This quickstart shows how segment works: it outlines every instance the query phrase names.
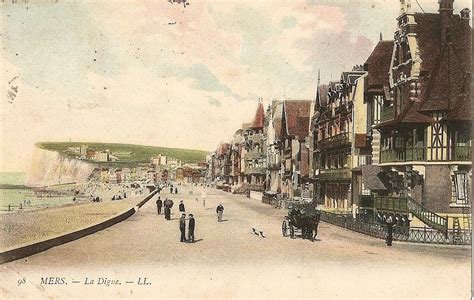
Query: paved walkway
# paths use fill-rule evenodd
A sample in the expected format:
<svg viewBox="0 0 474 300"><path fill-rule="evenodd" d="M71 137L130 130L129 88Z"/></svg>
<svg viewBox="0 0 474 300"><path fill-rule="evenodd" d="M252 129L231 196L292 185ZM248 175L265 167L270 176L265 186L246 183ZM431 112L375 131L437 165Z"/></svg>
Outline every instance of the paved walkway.
<svg viewBox="0 0 474 300"><path fill-rule="evenodd" d="M171 195L165 190L161 196L173 198L174 203L172 221L167 221L156 213L155 199L150 200L140 211L125 221L97 233L24 259L0 266L0 276L6 278L5 295L73 296L114 297L139 296L213 298L336 297L426 297L467 298L470 294L470 249L441 246L415 245L395 242L393 247L386 247L383 240L375 239L324 223L320 225L317 242L312 243L306 240L285 238L281 236L281 223L285 212L239 195L233 195L212 189L207 192L206 209L202 204L197 187L192 195L186 188L181 187L178 195ZM179 235L177 207L182 198L189 213L193 213L196 219L196 244L179 243ZM41 285L41 276L58 276L65 279L67 285ZM105 278L120 280L120 285L111 287L97 285L98 279ZM225 205L224 222L217 223L215 208L221 202ZM263 230L266 238L259 237L251 233L252 226ZM139 279L145 277L151 285L138 285ZM17 280L24 277L27 283L17 288ZM91 285L85 285L86 278L94 278L96 283Z"/></svg>

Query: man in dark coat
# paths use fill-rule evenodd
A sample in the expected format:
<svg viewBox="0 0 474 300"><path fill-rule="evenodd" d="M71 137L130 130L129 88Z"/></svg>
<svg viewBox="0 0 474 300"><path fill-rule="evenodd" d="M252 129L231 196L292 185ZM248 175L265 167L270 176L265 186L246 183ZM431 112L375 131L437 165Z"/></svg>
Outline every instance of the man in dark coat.
<svg viewBox="0 0 474 300"><path fill-rule="evenodd" d="M162 200L160 198L159 196L156 202L158 215L162 214L161 213L161 210L163 205Z"/></svg>
<svg viewBox="0 0 474 300"><path fill-rule="evenodd" d="M179 220L179 226L181 234L180 242L186 242L185 233L186 224L185 219L186 214L182 214Z"/></svg>
<svg viewBox="0 0 474 300"><path fill-rule="evenodd" d="M195 224L195 220L193 216L193 214L189 214L190 219L189 217L188 234L188 241L189 243L193 243L194 241L194 234Z"/></svg>
<svg viewBox="0 0 474 300"><path fill-rule="evenodd" d="M393 216L389 216L386 220L385 222L387 226L387 235L386 242L387 246L392 246L393 235L393 231L394 221L392 217Z"/></svg>
<svg viewBox="0 0 474 300"><path fill-rule="evenodd" d="M224 209L223 205L221 204L219 204L216 209L216 211L218 218L218 222L221 222L222 221L222 217Z"/></svg>
<svg viewBox="0 0 474 300"><path fill-rule="evenodd" d="M164 204L165 210L165 219L167 220L171 220L171 216L170 218L171 213L171 209L173 205L173 201L169 199L166 199L163 204Z"/></svg>
<svg viewBox="0 0 474 300"><path fill-rule="evenodd" d="M185 207L183 201L184 200L181 200L179 206L179 211L182 213L186 212L185 211Z"/></svg>

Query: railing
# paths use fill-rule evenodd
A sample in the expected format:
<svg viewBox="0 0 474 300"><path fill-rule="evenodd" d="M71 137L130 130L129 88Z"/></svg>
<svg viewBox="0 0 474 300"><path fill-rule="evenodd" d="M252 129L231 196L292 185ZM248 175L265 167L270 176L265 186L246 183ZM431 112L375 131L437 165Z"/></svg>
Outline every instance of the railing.
<svg viewBox="0 0 474 300"><path fill-rule="evenodd" d="M459 230L457 231L450 229L443 233L436 230L424 227L393 226L393 240L415 243L441 244L471 245L471 230ZM378 223L368 222L362 222L352 218L352 215L344 214L337 214L326 212L321 212L321 220L328 223L377 238L384 239L387 237L387 226Z"/></svg>
<svg viewBox="0 0 474 300"><path fill-rule="evenodd" d="M424 223L434 229L446 234L448 226L447 218L442 217L424 207L420 204L414 200L409 197L396 197L374 196L374 211L386 212L391 213L395 213L406 214L410 212L418 218Z"/></svg>
<svg viewBox="0 0 474 300"><path fill-rule="evenodd" d="M245 174L266 174L266 168L262 167L247 167L245 170Z"/></svg>
<svg viewBox="0 0 474 300"><path fill-rule="evenodd" d="M448 226L448 222L447 218L439 216L435 213L430 211L414 200L408 197L407 196L409 212L411 212L422 221L429 226L443 233L447 234Z"/></svg>
<svg viewBox="0 0 474 300"><path fill-rule="evenodd" d="M394 118L394 107L392 106L388 107L382 107L381 110L380 121L383 122L391 120L395 119Z"/></svg>
<svg viewBox="0 0 474 300"><path fill-rule="evenodd" d="M264 135L260 133L258 134L247 135L246 140L251 141L254 143L258 143L261 147L263 145L262 140L263 142Z"/></svg>
<svg viewBox="0 0 474 300"><path fill-rule="evenodd" d="M470 161L471 159L471 146L467 145L466 146L462 146L456 145L454 148L454 152L451 160L460 161Z"/></svg>
<svg viewBox="0 0 474 300"><path fill-rule="evenodd" d="M277 170L281 169L281 161L276 161L278 162L272 162L268 164L268 169L271 170Z"/></svg>
<svg viewBox="0 0 474 300"><path fill-rule="evenodd" d="M345 133L341 133L321 140L317 142L316 147L320 149L326 149L338 147L350 144L349 135L346 131Z"/></svg>
<svg viewBox="0 0 474 300"><path fill-rule="evenodd" d="M375 197L374 198L374 209L378 211L385 212L404 213L408 213L409 209L408 204L408 198L390 197L377 196Z"/></svg>
<svg viewBox="0 0 474 300"><path fill-rule="evenodd" d="M380 151L380 163L395 162L421 161L426 161L426 152L424 147L408 147L400 149L388 149ZM449 160L456 161L471 161L471 146L453 146L453 152Z"/></svg>
<svg viewBox="0 0 474 300"><path fill-rule="evenodd" d="M372 163L372 155L359 155L357 159L357 167L367 165L371 165Z"/></svg>
<svg viewBox="0 0 474 300"><path fill-rule="evenodd" d="M256 159L263 158L261 157L266 157L266 154L263 152L261 151L251 150L245 154L245 159L251 160Z"/></svg>
<svg viewBox="0 0 474 300"><path fill-rule="evenodd" d="M422 147L407 147L405 152L406 157L405 160L408 161L421 161L425 160L425 149Z"/></svg>
<svg viewBox="0 0 474 300"><path fill-rule="evenodd" d="M351 177L351 172L349 169L345 168L342 168L338 169L321 169L319 175L315 176L319 179L350 179Z"/></svg>
<svg viewBox="0 0 474 300"><path fill-rule="evenodd" d="M380 151L380 159L381 163L392 162L420 161L426 160L425 152L425 148L421 147L408 147L401 149L388 149Z"/></svg>

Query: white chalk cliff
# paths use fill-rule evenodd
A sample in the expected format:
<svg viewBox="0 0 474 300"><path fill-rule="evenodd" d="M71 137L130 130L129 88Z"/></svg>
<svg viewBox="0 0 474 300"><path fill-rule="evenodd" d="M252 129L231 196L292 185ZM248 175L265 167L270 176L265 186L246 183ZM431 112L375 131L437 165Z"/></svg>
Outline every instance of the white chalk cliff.
<svg viewBox="0 0 474 300"><path fill-rule="evenodd" d="M76 159L69 158L63 155L58 152L41 149L36 147L33 154L33 160L27 175L26 186L36 187L77 182L85 182L96 166L91 163Z"/></svg>

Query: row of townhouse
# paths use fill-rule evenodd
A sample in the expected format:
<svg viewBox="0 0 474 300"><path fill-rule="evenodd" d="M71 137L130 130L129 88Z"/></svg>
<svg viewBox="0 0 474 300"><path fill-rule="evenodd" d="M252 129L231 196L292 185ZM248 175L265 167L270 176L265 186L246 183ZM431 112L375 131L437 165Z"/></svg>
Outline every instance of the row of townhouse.
<svg viewBox="0 0 474 300"><path fill-rule="evenodd" d="M302 183L309 179L309 161L310 153L308 145L308 139L310 131L310 120L313 104L313 100L288 100L280 101L274 99L265 111L262 103L260 101L252 122L243 124L234 134L229 143L221 143L216 150L209 158L209 171L208 176L211 181L218 181L238 189L242 187L256 191L271 191L281 193L291 197L301 195Z"/></svg>
<svg viewBox="0 0 474 300"><path fill-rule="evenodd" d="M407 1L400 1L401 7L393 40L380 40L363 65L357 65L350 71L342 72L339 80L323 84L318 80L315 100L272 100L265 113L260 101L253 121L237 130L229 143L222 143L209 159L209 178L233 186L247 186L252 190L270 191L290 197L310 197L327 209L356 213L361 211L372 214L385 213L414 218L434 228L470 227L470 198L472 186L470 91L471 77L471 32L469 10L464 8L459 14L453 14L453 0L439 0L439 13L412 13Z"/></svg>

